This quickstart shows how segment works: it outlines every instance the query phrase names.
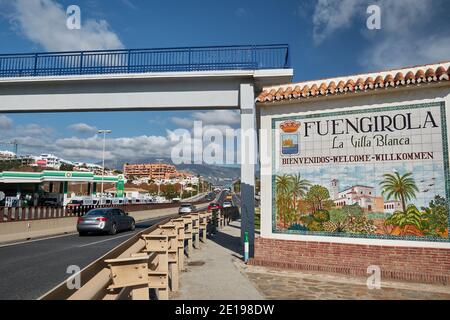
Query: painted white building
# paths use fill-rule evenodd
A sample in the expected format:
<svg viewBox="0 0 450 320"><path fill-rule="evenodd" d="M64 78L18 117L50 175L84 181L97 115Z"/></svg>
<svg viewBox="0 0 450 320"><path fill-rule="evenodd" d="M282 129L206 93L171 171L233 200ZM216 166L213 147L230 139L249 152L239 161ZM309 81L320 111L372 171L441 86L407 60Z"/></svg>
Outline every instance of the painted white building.
<svg viewBox="0 0 450 320"><path fill-rule="evenodd" d="M338 193L338 199L333 199L335 204L339 206L358 204L361 208L370 210L373 207L374 187L362 186L357 185L342 191Z"/></svg>
<svg viewBox="0 0 450 320"><path fill-rule="evenodd" d="M402 206L400 201L394 200L389 200L391 201L386 201L384 204L384 213L391 214L395 213L394 212L402 210Z"/></svg>

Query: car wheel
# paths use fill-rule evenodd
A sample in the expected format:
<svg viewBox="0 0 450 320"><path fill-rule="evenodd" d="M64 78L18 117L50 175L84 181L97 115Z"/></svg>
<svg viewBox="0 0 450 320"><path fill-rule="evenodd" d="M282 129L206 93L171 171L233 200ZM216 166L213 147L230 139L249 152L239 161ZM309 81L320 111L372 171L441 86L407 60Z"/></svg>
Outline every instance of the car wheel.
<svg viewBox="0 0 450 320"><path fill-rule="evenodd" d="M112 235L118 234L117 233L117 227L115 223L113 224L112 224L109 234Z"/></svg>
<svg viewBox="0 0 450 320"><path fill-rule="evenodd" d="M130 231L135 231L136 228L135 221L133 221L131 222Z"/></svg>

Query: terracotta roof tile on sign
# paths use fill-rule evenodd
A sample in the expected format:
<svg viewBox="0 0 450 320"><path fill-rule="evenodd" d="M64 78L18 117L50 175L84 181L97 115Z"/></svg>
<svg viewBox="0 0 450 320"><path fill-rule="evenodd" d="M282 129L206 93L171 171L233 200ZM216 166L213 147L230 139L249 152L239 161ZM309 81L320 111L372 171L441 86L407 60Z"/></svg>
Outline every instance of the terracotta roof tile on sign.
<svg viewBox="0 0 450 320"><path fill-rule="evenodd" d="M408 86L417 86L450 80L450 62L445 62L439 64L420 66L403 69L343 77L339 77L331 79L314 81L308 81L265 88L257 98L256 101L260 103L288 100L296 100L307 99L315 97L355 93L364 92L374 90L384 90Z"/></svg>

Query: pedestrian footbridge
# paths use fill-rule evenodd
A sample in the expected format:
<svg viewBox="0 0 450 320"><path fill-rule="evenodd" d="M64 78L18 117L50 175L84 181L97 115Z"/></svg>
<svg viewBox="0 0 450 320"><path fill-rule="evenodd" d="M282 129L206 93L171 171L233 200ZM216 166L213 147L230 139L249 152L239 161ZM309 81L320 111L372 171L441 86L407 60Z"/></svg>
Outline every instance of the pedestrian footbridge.
<svg viewBox="0 0 450 320"><path fill-rule="evenodd" d="M235 46L93 51L36 53L28 54L0 54L0 113L35 112L76 112L93 111L180 110L232 109L241 110L241 128L243 133L256 128L255 93L259 91L263 85L273 85L290 82L294 72L290 67L289 49L287 45L265 45L263 46ZM250 253L253 247L255 164L248 161L241 161L242 233L249 232ZM243 159L249 159L248 154L256 155L256 143L247 139L241 139L241 155Z"/></svg>

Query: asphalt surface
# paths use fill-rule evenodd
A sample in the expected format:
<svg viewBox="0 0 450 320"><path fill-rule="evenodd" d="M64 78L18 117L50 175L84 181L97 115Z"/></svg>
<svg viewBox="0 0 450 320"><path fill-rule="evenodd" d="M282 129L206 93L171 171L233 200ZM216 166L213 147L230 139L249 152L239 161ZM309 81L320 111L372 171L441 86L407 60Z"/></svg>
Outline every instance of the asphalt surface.
<svg viewBox="0 0 450 320"><path fill-rule="evenodd" d="M68 266L76 265L82 269L137 233L173 215L156 218L137 223L135 232L122 232L114 236L106 235L79 237L78 234L58 237L0 247L0 300L27 300L36 299L69 277L71 274L66 273Z"/></svg>
<svg viewBox="0 0 450 320"><path fill-rule="evenodd" d="M69 266L77 266L82 269L137 233L172 216L178 216L174 214L139 222L134 232L123 232L113 236L109 235L96 235L81 237L77 234L67 235L15 244L0 246L0 300L33 300L38 298L72 275L66 272ZM225 193L221 192L217 198L219 203L223 204ZM205 210L206 206L202 206L198 209Z"/></svg>

